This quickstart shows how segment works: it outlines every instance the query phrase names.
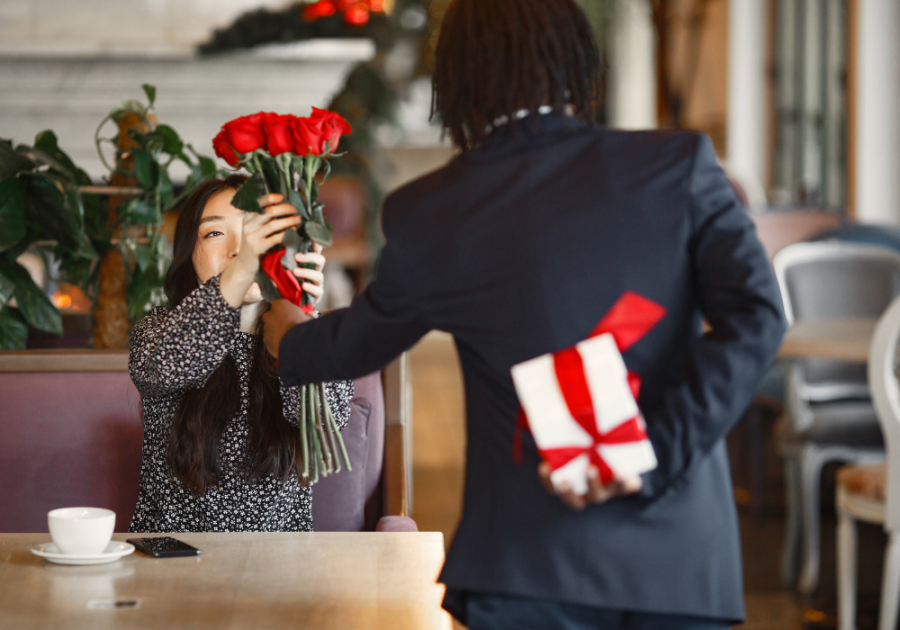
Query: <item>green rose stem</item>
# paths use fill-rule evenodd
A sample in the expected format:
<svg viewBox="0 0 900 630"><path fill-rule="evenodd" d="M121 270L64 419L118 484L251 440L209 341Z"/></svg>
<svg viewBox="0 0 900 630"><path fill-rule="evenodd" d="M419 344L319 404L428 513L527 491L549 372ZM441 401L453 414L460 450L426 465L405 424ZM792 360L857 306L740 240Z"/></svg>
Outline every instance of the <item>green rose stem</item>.
<svg viewBox="0 0 900 630"><path fill-rule="evenodd" d="M259 161L259 157L258 153L254 151L253 153L252 162L254 165L256 170L261 176L264 186L266 193L267 194L271 193L263 170Z"/></svg>
<svg viewBox="0 0 900 630"><path fill-rule="evenodd" d="M329 403L324 394L324 385L318 384L321 389L328 423L331 435L334 437L343 459L344 465L347 471L352 471L350 460L343 440L335 418Z"/></svg>
<svg viewBox="0 0 900 630"><path fill-rule="evenodd" d="M307 425L313 449L311 453L313 476L313 484L319 481L319 446L317 437L313 425L313 418L309 417Z"/></svg>
<svg viewBox="0 0 900 630"><path fill-rule="evenodd" d="M309 455L309 445L306 426L307 422L306 413L306 400L307 388L303 387L300 391L300 411L299 415L300 423L301 451L303 469L300 482L304 487L309 485L310 478Z"/></svg>
<svg viewBox="0 0 900 630"><path fill-rule="evenodd" d="M329 447L332 454L334 472L336 473L342 470L340 452L336 442L335 433L330 418L329 410L326 407L326 411L324 419L324 429L329 443ZM320 383L319 388L323 401L327 402L325 397L324 388Z"/></svg>
<svg viewBox="0 0 900 630"><path fill-rule="evenodd" d="M315 454L318 476L323 477L328 475L323 450L325 446L319 438L319 434L316 426L318 422L318 405L315 395L315 388L309 387L312 406L310 420L310 431L315 449Z"/></svg>
<svg viewBox="0 0 900 630"><path fill-rule="evenodd" d="M315 175L319 168L319 157L311 154L305 157L305 166L307 190L307 200L310 213L312 212L312 207L315 200L312 194L312 188Z"/></svg>
<svg viewBox="0 0 900 630"><path fill-rule="evenodd" d="M333 464L333 459L330 446L325 434L322 421L322 405L324 401L319 399L319 388L316 386L311 386L313 398L315 402L316 418L315 428L319 442L322 447L322 454L325 473L326 476L334 471Z"/></svg>
<svg viewBox="0 0 900 630"><path fill-rule="evenodd" d="M288 192L292 187L291 177L290 154L282 154L278 156L278 160L281 166L285 187L282 192L285 201L288 201Z"/></svg>

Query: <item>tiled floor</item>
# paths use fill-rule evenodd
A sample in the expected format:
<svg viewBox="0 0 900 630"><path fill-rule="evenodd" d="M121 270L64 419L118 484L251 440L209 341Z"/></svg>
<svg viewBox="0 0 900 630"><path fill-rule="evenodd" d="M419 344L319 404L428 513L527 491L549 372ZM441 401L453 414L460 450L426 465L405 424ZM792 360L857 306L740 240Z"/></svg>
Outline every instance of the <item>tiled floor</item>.
<svg viewBox="0 0 900 630"><path fill-rule="evenodd" d="M461 510L465 442L464 423L464 400L458 361L452 341L448 336L432 333L412 350L411 359L414 393L414 493L413 514L421 530L444 532L448 545L458 523ZM809 602L780 586L779 558L784 522L781 465L772 445L771 426L767 426L764 499L760 510L753 512L747 507L740 508L745 567L745 593L748 618L744 630L793 630L834 627L835 605L834 519L833 512L833 486L823 483L822 583L818 592ZM877 527L862 525L860 533L860 589L858 630L875 630L881 567L885 537ZM745 434L740 424L729 439L734 454L736 484L742 484L746 465L740 456ZM825 479L834 478L832 471L826 471Z"/></svg>

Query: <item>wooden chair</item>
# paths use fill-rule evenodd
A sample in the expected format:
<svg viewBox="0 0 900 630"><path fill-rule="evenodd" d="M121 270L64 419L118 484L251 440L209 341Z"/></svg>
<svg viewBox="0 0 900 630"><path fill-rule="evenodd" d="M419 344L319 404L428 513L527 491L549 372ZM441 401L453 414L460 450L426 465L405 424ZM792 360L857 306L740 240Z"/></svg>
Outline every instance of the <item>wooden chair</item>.
<svg viewBox="0 0 900 630"><path fill-rule="evenodd" d="M0 506L0 532L47 532L46 512L53 508L76 505L106 507L117 512L117 531L127 531L137 499L143 431L140 399L127 371L128 351L60 350L0 351ZM353 472L330 476L314 488L314 514L336 502L320 529L347 531L377 529L384 531L416 531L415 523L410 519L412 488L411 436L411 389L405 354L380 373L362 378L351 408L351 421L344 431L352 461L366 461ZM376 454L368 457L370 442L376 446Z"/></svg>
<svg viewBox="0 0 900 630"><path fill-rule="evenodd" d="M883 525L890 539L885 554L879 622L879 630L896 630L900 597L900 389L897 378L897 344L900 337L900 297L892 303L880 320L871 343L868 365L869 384L873 401L886 443L887 461L883 464L845 466L838 472L836 489L838 517L837 547L838 577L838 630L853 630L856 625L857 542L856 522L860 520Z"/></svg>

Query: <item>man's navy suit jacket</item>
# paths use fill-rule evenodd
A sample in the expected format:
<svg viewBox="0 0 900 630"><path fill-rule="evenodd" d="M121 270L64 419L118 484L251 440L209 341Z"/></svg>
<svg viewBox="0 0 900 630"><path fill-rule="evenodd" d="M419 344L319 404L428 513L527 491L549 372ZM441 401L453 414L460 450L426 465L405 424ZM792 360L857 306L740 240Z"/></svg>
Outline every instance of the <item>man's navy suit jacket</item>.
<svg viewBox="0 0 900 630"><path fill-rule="evenodd" d="M740 620L744 616L740 541L724 437L750 403L759 379L775 356L785 330L779 290L755 230L716 159L709 138L695 133L625 132L589 126L552 113L518 134L498 129L482 149L461 154L444 167L398 190L385 201L382 226L387 240L376 279L351 306L290 330L280 346L280 374L286 385L357 377L380 369L433 328L448 332L455 338L464 376L468 435L464 512L440 579L449 587L448 608L467 591L517 595L619 609ZM628 368L644 378L639 401L660 464L645 476L641 494L574 512L540 485L536 471L540 459L529 436L525 436L522 463L514 462L513 445L518 403L510 373L512 365L583 341L625 291L633 291L666 307L665 319L623 354ZM704 318L712 329L703 334Z"/></svg>

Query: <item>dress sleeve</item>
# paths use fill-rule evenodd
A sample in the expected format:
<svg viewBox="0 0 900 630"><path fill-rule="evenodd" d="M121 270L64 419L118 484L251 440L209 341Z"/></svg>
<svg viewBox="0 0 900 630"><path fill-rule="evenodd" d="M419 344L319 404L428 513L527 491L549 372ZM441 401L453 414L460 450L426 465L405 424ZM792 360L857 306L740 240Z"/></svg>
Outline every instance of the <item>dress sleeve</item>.
<svg viewBox="0 0 900 630"><path fill-rule="evenodd" d="M649 498L659 495L697 464L733 426L750 403L763 373L775 357L786 329L779 289L764 249L757 237L754 225L738 201L731 185L717 161L709 138L701 135L694 156L694 163L688 182L691 201L692 233L690 245L693 279L701 312L711 327L710 331L696 341L684 366L682 379L666 390L662 406L647 415L647 429L659 461L658 468L644 475L643 496Z"/></svg>
<svg viewBox="0 0 900 630"><path fill-rule="evenodd" d="M354 383L350 380L334 381L325 384L325 393L335 418L338 428L342 430L346 427L350 416L350 404L354 394Z"/></svg>
<svg viewBox="0 0 900 630"><path fill-rule="evenodd" d="M157 396L202 387L232 348L240 328L240 308L232 308L224 299L220 290L220 277L216 276L194 290L176 308L149 315L141 320L133 329L130 340L129 370L134 384L142 395Z"/></svg>

